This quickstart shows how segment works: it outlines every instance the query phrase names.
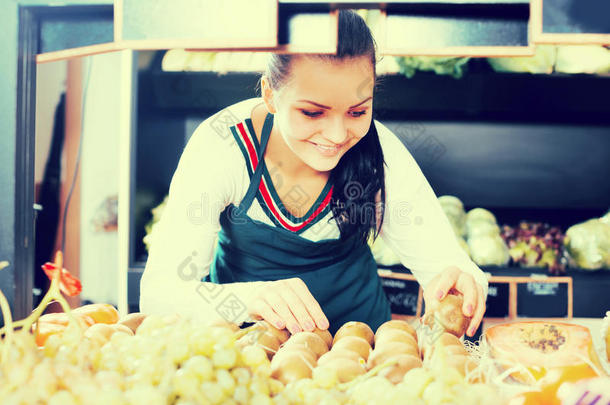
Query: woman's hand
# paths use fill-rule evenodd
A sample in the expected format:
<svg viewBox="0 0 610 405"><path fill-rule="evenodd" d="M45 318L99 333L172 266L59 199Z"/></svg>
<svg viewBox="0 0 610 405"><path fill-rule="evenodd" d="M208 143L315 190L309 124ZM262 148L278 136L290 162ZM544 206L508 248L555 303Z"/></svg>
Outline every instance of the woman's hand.
<svg viewBox="0 0 610 405"><path fill-rule="evenodd" d="M472 317L466 332L467 335L472 337L476 332L482 319L486 309L486 298L484 295L483 289L475 280L473 276L468 273L461 271L457 266L451 266L446 269L429 282L424 292L424 298L428 303L435 299L441 300L453 289L462 294L464 299L462 310L463 314L467 317Z"/></svg>
<svg viewBox="0 0 610 405"><path fill-rule="evenodd" d="M291 278L282 280L252 283L256 289L251 300L247 305L249 314L257 318L262 318L279 329L287 328L291 334L303 331L311 331L316 327L324 330L329 327L329 322L318 303L313 296L304 282L299 278Z"/></svg>

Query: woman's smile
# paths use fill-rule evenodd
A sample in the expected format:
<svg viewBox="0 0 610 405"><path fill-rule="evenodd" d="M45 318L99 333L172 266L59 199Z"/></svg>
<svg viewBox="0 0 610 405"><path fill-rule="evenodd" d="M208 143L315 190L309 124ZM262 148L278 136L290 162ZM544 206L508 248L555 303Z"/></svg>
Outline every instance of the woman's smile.
<svg viewBox="0 0 610 405"><path fill-rule="evenodd" d="M337 155L343 149L347 142L340 144L336 145L324 143L324 144L311 141L306 141L314 146L317 151L324 156L331 157Z"/></svg>

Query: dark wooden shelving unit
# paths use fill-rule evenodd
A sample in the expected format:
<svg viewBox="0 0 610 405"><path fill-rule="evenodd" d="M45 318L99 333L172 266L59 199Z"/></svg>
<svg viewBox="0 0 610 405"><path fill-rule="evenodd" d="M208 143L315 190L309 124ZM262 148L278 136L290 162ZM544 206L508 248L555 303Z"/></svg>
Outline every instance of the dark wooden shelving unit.
<svg viewBox="0 0 610 405"><path fill-rule="evenodd" d="M375 102L376 118L394 130L415 157L438 195L451 194L459 196L468 209L477 206L486 207L496 214L499 223L516 224L520 220L543 221L565 228L575 223L604 214L610 206L610 186L602 173L610 174L610 161L607 157L610 141L610 81L608 76L555 74L541 75L494 72L484 59L470 60L467 71L461 79L418 71L411 80L400 74L381 76ZM255 97L259 73L167 72L160 71L160 53L150 69L139 72L138 116L136 150L135 202L144 201L149 205L135 206L136 224L132 237L132 264L130 268L130 305L137 305L139 282L146 258L141 239L144 235L143 226L149 219L148 211L162 200L186 140L197 124L220 109L247 98ZM610 272L581 272L571 269L568 274L574 278L574 316L599 316L602 307L610 306L600 287L610 285ZM421 134L436 138L446 149L443 158L435 160L417 145ZM490 268L492 275L526 276L532 273L546 273L544 269ZM564 166L571 161L569 170Z"/></svg>

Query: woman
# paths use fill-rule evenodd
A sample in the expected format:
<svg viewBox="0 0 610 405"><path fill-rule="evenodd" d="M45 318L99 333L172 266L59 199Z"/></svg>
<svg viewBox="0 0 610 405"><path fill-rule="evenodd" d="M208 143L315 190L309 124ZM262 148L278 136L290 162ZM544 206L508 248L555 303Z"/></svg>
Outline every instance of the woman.
<svg viewBox="0 0 610 405"><path fill-rule="evenodd" d="M338 54L334 55L273 55L260 82L262 97L241 101L205 120L189 140L172 180L166 209L152 237L150 254L141 284L140 309L146 313L175 312L207 321L220 317L239 323L249 316L295 332L317 328L333 331L349 320L366 321L373 329L390 319L390 306L384 294L371 253L366 243L370 235L382 237L423 285L426 299L441 298L450 292L464 294L464 314L473 318L466 333L473 336L485 311L487 278L460 248L434 193L410 153L390 130L372 118L376 58L374 41L364 21L353 11L342 10L339 14Z"/></svg>

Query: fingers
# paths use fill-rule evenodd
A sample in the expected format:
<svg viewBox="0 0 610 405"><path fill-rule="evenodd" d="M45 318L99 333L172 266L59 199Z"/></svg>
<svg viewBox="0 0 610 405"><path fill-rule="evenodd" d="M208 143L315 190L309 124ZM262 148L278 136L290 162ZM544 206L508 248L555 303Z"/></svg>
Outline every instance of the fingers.
<svg viewBox="0 0 610 405"><path fill-rule="evenodd" d="M475 312L472 318L468 328L467 333L469 336L473 336L476 332L483 318L486 308L486 300L483 292L483 288L477 283L476 285L478 293L477 296L477 304Z"/></svg>
<svg viewBox="0 0 610 405"><path fill-rule="evenodd" d="M287 304L290 310L297 322L297 324L292 326L293 330L297 328L307 331L312 331L314 327L313 321L307 309L301 299L292 288L291 283L287 282L286 287L280 290L280 295ZM289 326L289 330L291 330L290 325Z"/></svg>
<svg viewBox="0 0 610 405"><path fill-rule="evenodd" d="M435 288L432 292L434 294L433 298L438 300L442 300L447 294L456 284L459 277L461 273L461 270L455 266L450 266L447 270L443 272Z"/></svg>
<svg viewBox="0 0 610 405"><path fill-rule="evenodd" d="M320 329L324 330L329 327L329 322L322 309L305 284L301 279L296 278L290 280L290 285L293 291L300 299L307 311L315 323L310 329L305 327L306 330L313 330L314 325Z"/></svg>
<svg viewBox="0 0 610 405"><path fill-rule="evenodd" d="M285 323L286 327L290 332L292 334L300 332L302 330L287 303L282 296L278 292L274 291L269 293L265 295L264 299L271 307L281 318Z"/></svg>
<svg viewBox="0 0 610 405"><path fill-rule="evenodd" d="M254 302L250 307L252 313L258 314L277 327L281 329L285 327L289 330L291 334L297 333L303 330L312 331L316 325L321 329L328 329L329 323L320 306L312 295L304 282L298 278L291 279L274 281L266 283L261 291L256 295L257 297Z"/></svg>
<svg viewBox="0 0 610 405"><path fill-rule="evenodd" d="M279 329L285 329L285 323L282 318L278 315L268 303L261 299L254 302L250 311L251 315L259 316L268 322L272 325Z"/></svg>
<svg viewBox="0 0 610 405"><path fill-rule="evenodd" d="M462 311L464 315L468 317L472 317L477 306L477 299L478 295L477 284L471 274L461 272L456 285L456 289L463 294L463 302Z"/></svg>

